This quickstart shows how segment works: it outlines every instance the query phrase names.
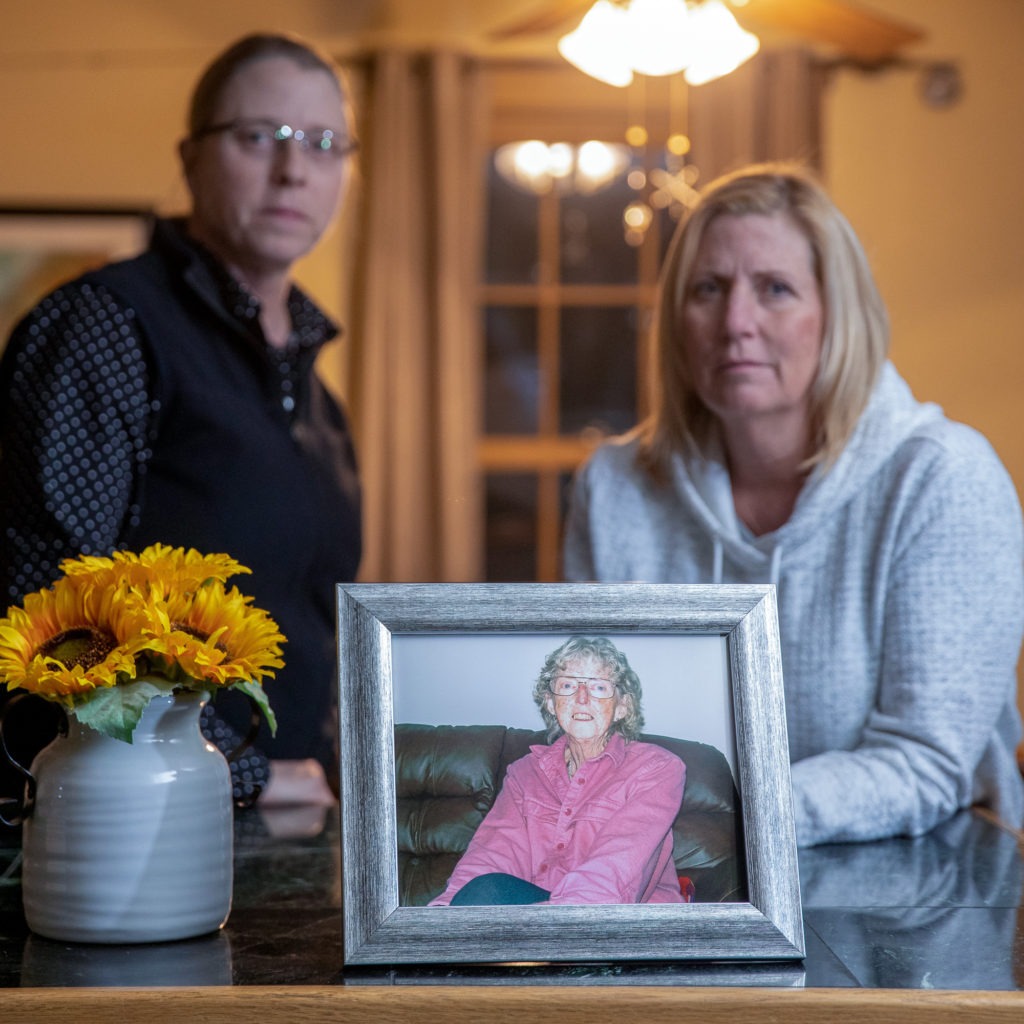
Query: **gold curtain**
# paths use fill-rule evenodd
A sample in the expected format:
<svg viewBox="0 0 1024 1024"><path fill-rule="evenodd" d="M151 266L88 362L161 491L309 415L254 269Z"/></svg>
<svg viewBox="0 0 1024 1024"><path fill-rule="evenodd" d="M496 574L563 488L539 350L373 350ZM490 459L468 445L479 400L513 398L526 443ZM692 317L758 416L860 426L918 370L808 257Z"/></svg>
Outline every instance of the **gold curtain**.
<svg viewBox="0 0 1024 1024"><path fill-rule="evenodd" d="M477 578L481 557L482 512L474 464L479 415L479 338L476 287L480 267L485 121L477 64L454 53L416 54L386 52L373 56L365 67L364 98L363 222L353 298L351 408L359 452L364 493L364 555L360 579L378 581L457 581Z"/></svg>

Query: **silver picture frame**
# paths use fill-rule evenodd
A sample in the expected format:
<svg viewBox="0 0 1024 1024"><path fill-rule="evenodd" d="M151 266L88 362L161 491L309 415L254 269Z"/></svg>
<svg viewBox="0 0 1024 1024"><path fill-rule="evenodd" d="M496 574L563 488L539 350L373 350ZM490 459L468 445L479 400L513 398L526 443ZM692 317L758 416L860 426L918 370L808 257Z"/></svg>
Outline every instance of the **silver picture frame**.
<svg viewBox="0 0 1024 1024"><path fill-rule="evenodd" d="M341 584L337 588L341 773L342 887L345 966L550 962L797 960L805 956L775 588L768 585L524 584ZM402 636L553 635L559 638L582 633L621 637L658 635L723 638L735 741L735 772L740 801L748 899L737 902L567 906L437 907L400 905L396 800L394 642Z"/></svg>

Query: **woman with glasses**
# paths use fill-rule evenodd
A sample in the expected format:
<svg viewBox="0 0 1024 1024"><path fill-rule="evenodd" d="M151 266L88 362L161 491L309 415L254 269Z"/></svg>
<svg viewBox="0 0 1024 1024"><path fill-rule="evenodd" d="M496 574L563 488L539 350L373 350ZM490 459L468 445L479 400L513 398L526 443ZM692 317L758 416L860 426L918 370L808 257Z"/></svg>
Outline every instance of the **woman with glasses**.
<svg viewBox="0 0 1024 1024"><path fill-rule="evenodd" d="M682 803L686 767L678 757L661 747L638 740L643 724L640 681L624 655L606 637L572 637L547 657L534 689L534 697L548 730L549 745L532 747L529 754L510 765L500 793L454 870L444 892L429 905L678 903L684 901L674 866L672 826Z"/></svg>
<svg viewBox="0 0 1024 1024"><path fill-rule="evenodd" d="M262 734L258 744L272 758L301 763L303 778L332 761L331 709L334 672L333 590L336 582L354 579L361 553L360 500L352 442L344 413L313 370L317 354L340 331L291 280L292 265L312 249L328 226L354 172L355 136L351 103L334 64L303 42L283 35L253 35L237 41L210 63L195 89L179 154L192 202L186 217L156 221L149 249L140 257L87 274L50 294L16 327L0 366L0 582L8 603L54 580L62 558L162 543L230 554L253 571L250 594L273 615L287 638L286 663L270 694L279 724L276 739ZM266 762L250 756L235 775L238 795L251 794ZM239 731L247 726L248 708L223 711ZM219 723L211 733L227 746L230 729ZM318 790L329 799L321 771Z"/></svg>

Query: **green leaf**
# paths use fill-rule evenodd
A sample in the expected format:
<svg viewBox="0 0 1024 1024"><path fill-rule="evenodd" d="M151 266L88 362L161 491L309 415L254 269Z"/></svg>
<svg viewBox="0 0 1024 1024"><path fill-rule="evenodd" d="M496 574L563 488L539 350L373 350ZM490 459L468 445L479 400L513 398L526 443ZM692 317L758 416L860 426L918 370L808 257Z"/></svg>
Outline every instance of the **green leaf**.
<svg viewBox="0 0 1024 1024"><path fill-rule="evenodd" d="M83 703L77 705L72 711L78 721L109 737L131 743L134 731L145 709L155 696L172 693L176 685L171 681L151 678L97 690Z"/></svg>
<svg viewBox="0 0 1024 1024"><path fill-rule="evenodd" d="M246 681L233 684L230 689L240 690L258 705L270 728L272 735L276 735L277 727L276 717L271 708L266 693L260 684L252 681Z"/></svg>

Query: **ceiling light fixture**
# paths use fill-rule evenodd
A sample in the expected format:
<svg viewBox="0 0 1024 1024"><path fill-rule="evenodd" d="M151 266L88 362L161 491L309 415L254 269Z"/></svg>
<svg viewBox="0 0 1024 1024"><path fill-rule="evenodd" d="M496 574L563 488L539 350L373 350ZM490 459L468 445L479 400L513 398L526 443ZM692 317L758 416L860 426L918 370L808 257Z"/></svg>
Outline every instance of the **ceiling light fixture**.
<svg viewBox="0 0 1024 1024"><path fill-rule="evenodd" d="M572 32L560 38L558 45L559 52L569 62L588 75L613 86L624 87L632 82L633 70L623 41L628 31L628 9L608 0L598 0L584 16L578 27Z"/></svg>
<svg viewBox="0 0 1024 1024"><path fill-rule="evenodd" d="M731 13L720 0L689 3L685 0L598 0L584 16L577 28L559 40L558 50L565 59L590 76L618 87L630 85L634 73L655 76L670 75L682 71L689 85L699 85L730 73L755 54L760 44L757 37L741 28Z"/></svg>

